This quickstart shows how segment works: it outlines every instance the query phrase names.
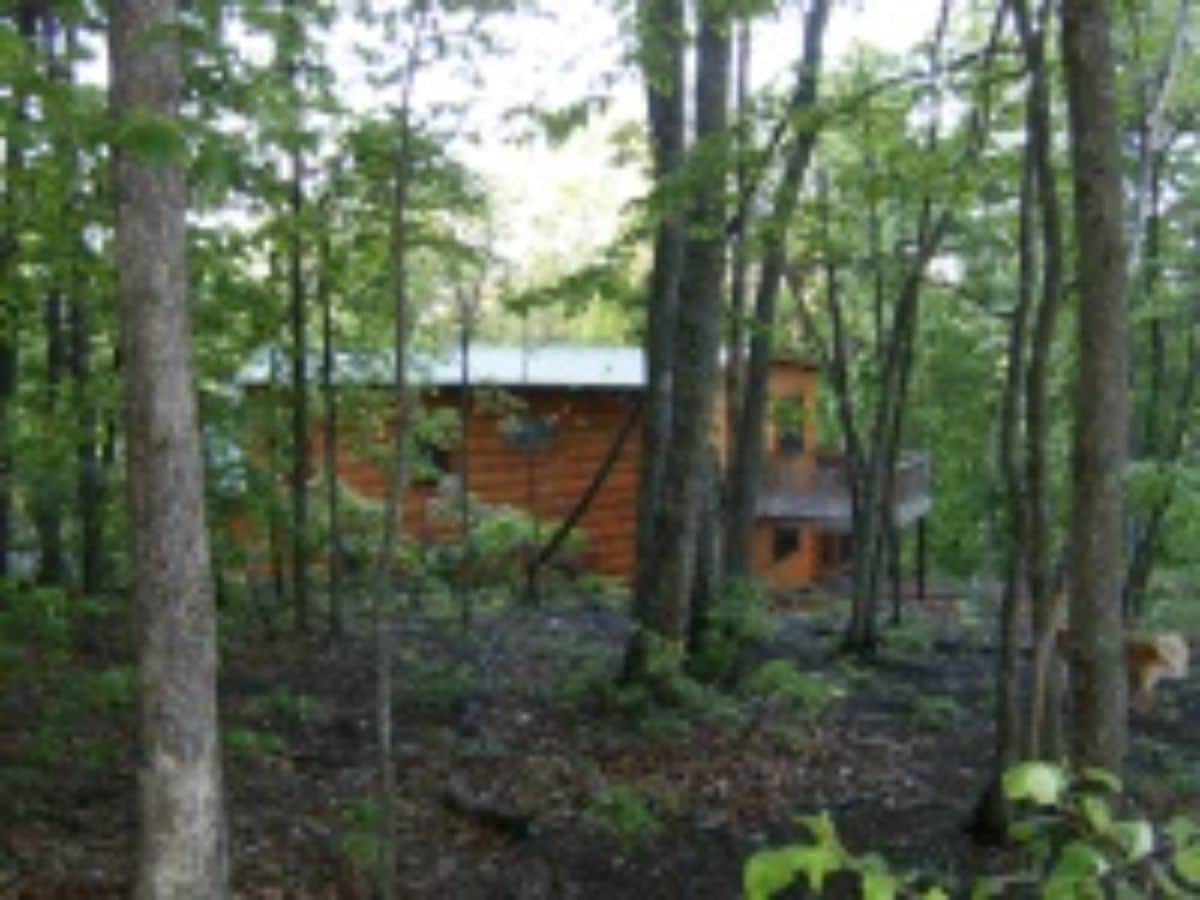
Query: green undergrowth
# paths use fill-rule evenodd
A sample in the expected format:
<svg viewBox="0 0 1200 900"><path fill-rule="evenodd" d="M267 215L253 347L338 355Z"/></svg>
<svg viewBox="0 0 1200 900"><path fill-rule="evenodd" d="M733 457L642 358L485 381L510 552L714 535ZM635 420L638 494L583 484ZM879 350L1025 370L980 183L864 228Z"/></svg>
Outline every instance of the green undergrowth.
<svg viewBox="0 0 1200 900"><path fill-rule="evenodd" d="M1157 824L1140 813L1112 774L1090 769L1074 775L1061 766L1038 762L1021 764L1005 774L1003 791L1016 809L1009 836L1018 853L1007 871L966 883L946 883L894 868L876 853L857 854L846 847L827 812L800 818L809 840L759 851L746 860L743 883L746 900L769 900L800 881L810 896L822 896L836 882L843 897L848 881L864 900L969 898L978 899L1035 896L1050 900L1090 900L1094 898L1189 898L1200 896L1200 826L1189 817L1175 815Z"/></svg>

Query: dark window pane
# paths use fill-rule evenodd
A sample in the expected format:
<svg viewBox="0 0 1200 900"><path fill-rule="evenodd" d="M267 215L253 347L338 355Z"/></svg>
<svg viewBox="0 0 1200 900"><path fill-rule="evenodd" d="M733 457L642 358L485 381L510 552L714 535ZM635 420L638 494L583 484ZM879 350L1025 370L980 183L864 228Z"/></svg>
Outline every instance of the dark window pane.
<svg viewBox="0 0 1200 900"><path fill-rule="evenodd" d="M773 552L773 560L777 562L797 551L800 546L802 532L800 528L789 526L778 526L774 529Z"/></svg>

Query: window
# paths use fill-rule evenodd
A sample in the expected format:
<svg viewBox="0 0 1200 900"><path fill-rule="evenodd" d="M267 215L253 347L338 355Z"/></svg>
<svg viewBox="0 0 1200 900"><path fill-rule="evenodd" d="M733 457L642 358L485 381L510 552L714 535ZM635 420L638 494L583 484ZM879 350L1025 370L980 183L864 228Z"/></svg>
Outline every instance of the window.
<svg viewBox="0 0 1200 900"><path fill-rule="evenodd" d="M778 562L798 551L801 545L802 529L792 526L776 526L773 535L773 561Z"/></svg>
<svg viewBox="0 0 1200 900"><path fill-rule="evenodd" d="M524 414L517 414L505 418L501 424L502 432L509 445L528 450L537 450L546 448L552 443L554 436L554 427L552 419Z"/></svg>
<svg viewBox="0 0 1200 900"><path fill-rule="evenodd" d="M805 422L807 417L803 397L794 396L779 399L775 404L773 416L775 431L776 452L783 456L801 456L805 450Z"/></svg>
<svg viewBox="0 0 1200 900"><path fill-rule="evenodd" d="M821 558L822 566L830 568L843 566L850 561L852 554L852 536L828 533L821 536Z"/></svg>

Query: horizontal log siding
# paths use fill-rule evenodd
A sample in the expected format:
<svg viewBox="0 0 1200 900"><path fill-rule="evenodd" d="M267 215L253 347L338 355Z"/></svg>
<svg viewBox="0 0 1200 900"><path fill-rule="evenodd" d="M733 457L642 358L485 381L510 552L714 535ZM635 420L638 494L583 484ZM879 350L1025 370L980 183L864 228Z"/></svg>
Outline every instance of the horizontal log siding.
<svg viewBox="0 0 1200 900"><path fill-rule="evenodd" d="M554 432L547 448L530 451L514 444L504 432L505 417L492 397L473 399L468 428L470 462L469 485L472 495L485 504L513 506L533 513L542 519L560 519L569 513L590 483L626 417L634 396L621 392L586 390L542 390L510 394L525 405L525 415L551 420ZM632 576L639 448L636 434L631 435L604 484L577 527L587 537L583 562L594 571L627 581ZM384 444L383 428L378 436L348 431L339 438L338 467L343 486L363 498L381 502L386 489L386 472L373 457ZM433 485L419 484L410 489L404 501L404 525L407 531L430 541L455 537L458 523L439 519L430 507L437 494ZM422 400L423 406L457 409L457 390L443 390ZM316 472L323 452L321 421L312 426L309 449ZM461 454L451 446L448 467L453 474L461 473ZM387 403L380 394L378 400L359 394L358 402Z"/></svg>

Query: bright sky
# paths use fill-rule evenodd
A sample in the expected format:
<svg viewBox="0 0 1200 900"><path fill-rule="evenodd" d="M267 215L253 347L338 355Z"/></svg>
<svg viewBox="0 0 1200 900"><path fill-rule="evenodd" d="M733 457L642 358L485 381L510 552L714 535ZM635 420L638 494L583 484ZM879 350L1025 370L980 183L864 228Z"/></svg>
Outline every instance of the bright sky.
<svg viewBox="0 0 1200 900"><path fill-rule="evenodd" d="M624 41L610 0L546 0L554 14L538 18L522 17L501 34L512 53L483 63L483 90L474 92L474 120L485 122L481 143L461 148L464 159L487 178L495 193L501 254L524 268L579 264L613 235L621 209L644 189L638 171L613 165L612 133L625 123L640 122L643 115L641 84L621 59ZM858 42L901 53L933 30L939 0L860 0L835 4L827 37L827 55L836 60ZM503 124L506 109L524 104L555 108L590 94L608 95L613 100L608 112L562 147L551 147L540 141L515 143L521 123ZM790 86L793 66L801 48L803 5L794 0L775 23L761 25L754 35L753 81L757 87L775 82ZM365 87L349 46L362 34L344 30L333 51L355 104L368 108L384 99ZM437 76L425 79L421 99L434 102L462 99L462 82Z"/></svg>
<svg viewBox="0 0 1200 900"><path fill-rule="evenodd" d="M417 98L418 105L472 100L471 121L481 124L478 144L462 143L459 155L490 182L496 202L498 251L526 272L547 266L571 269L612 237L622 208L645 189L639 172L632 167L615 165L611 135L624 124L640 123L644 115L642 87L622 58L625 43L612 0L541 0L553 14L512 18L500 36L511 52L500 58L482 60L482 88L468 86L447 74L426 73ZM932 31L940 0L853 0L833 4L826 44L828 58L836 60L858 42L901 53ZM788 85L801 48L803 1L790 0L777 22L759 25L754 35L753 80L757 88L773 82ZM505 118L505 112L516 106L559 107L589 95L606 96L612 101L607 111L563 146L553 148L540 140L516 141L529 123ZM343 96L359 111L384 108L390 98L367 85L366 70L354 47L370 37L365 28L345 20L330 37L330 61L340 81ZM272 56L269 41L239 36L241 50L264 61ZM88 80L106 81L103 49L87 68Z"/></svg>

